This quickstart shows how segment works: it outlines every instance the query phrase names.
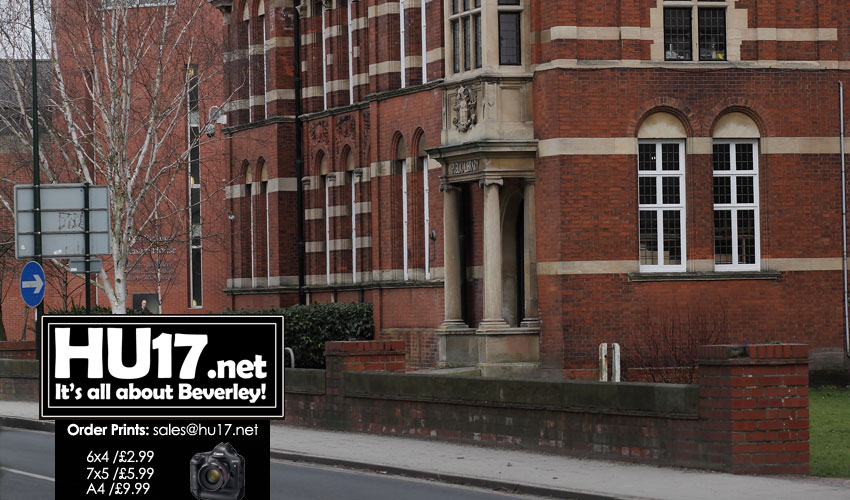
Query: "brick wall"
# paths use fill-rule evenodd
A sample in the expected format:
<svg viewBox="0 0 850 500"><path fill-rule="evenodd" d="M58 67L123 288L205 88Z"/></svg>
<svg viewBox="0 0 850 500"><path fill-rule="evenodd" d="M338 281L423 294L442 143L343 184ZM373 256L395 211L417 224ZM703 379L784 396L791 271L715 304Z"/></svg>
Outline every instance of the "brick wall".
<svg viewBox="0 0 850 500"><path fill-rule="evenodd" d="M39 382L39 363L33 360L15 359L6 359L0 358L0 401L4 400L15 401L38 401L40 383Z"/></svg>
<svg viewBox="0 0 850 500"><path fill-rule="evenodd" d="M286 379L286 422L297 425L538 450L573 455L626 460L754 474L804 474L808 472L808 432L807 345L710 346L702 349L699 369L702 385L689 385L531 380L368 372L369 367L400 372L405 350L404 342L335 342L326 344L327 366L323 381L319 370L289 370Z"/></svg>
<svg viewBox="0 0 850 500"><path fill-rule="evenodd" d="M0 358L15 359L35 359L35 341L2 341L0 344Z"/></svg>
<svg viewBox="0 0 850 500"><path fill-rule="evenodd" d="M704 346L700 353L700 415L702 426L700 437L710 460L735 473L772 474L809 474L808 349L806 345L786 345L727 346Z"/></svg>

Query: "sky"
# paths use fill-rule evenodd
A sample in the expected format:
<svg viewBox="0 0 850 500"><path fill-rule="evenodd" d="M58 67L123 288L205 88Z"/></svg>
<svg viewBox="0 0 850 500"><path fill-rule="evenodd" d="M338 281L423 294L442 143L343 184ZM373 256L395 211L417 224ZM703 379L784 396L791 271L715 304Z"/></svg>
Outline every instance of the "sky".
<svg viewBox="0 0 850 500"><path fill-rule="evenodd" d="M30 21L29 2L25 0L0 0L0 59L29 59L31 54ZM49 25L45 13L49 8L49 0L33 0L36 10L36 26L39 39L37 43L37 57L42 58L47 58L49 51Z"/></svg>

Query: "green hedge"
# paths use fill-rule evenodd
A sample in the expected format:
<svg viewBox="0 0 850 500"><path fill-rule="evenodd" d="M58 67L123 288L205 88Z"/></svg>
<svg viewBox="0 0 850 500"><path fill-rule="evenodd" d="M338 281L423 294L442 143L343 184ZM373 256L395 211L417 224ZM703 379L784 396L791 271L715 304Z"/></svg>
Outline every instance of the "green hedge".
<svg viewBox="0 0 850 500"><path fill-rule="evenodd" d="M293 349L297 368L325 368L324 345L325 341L341 341L372 340L375 334L372 303L317 303L308 305L298 305L283 309L247 310L228 311L224 314L273 315L283 315L285 319L285 346ZM287 355L285 361L289 367L289 360Z"/></svg>

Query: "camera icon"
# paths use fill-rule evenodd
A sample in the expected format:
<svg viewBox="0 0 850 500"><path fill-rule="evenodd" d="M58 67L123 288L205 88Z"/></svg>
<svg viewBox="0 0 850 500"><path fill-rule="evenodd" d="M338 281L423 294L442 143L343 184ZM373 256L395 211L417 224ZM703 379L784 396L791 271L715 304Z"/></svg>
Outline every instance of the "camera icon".
<svg viewBox="0 0 850 500"><path fill-rule="evenodd" d="M219 443L209 452L195 453L190 462L190 491L197 500L240 500L245 494L245 459L228 443Z"/></svg>

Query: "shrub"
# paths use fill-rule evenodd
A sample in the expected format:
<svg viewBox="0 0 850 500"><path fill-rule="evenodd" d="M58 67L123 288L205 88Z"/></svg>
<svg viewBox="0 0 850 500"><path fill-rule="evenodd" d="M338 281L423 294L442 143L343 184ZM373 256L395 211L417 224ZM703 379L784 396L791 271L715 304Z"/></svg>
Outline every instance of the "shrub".
<svg viewBox="0 0 850 500"><path fill-rule="evenodd" d="M86 310L85 306L73 305L73 303L69 309L52 309L46 314L53 315L86 315ZM91 307L91 315L108 315L112 314L111 308L96 305Z"/></svg>
<svg viewBox="0 0 850 500"><path fill-rule="evenodd" d="M642 320L635 330L631 331L629 338L631 350L623 359L624 371L628 380L648 381L658 383L679 383L690 384L698 382L698 352L700 346L722 344L728 343L730 338L728 320L724 305L720 304L719 311L714 313L706 312L698 305L683 312L674 305L672 310L660 313L646 311Z"/></svg>
<svg viewBox="0 0 850 500"><path fill-rule="evenodd" d="M308 305L300 305L278 309L228 311L224 314L266 315L283 315L285 323L285 346L294 350L296 368L325 368L324 345L326 341L343 341L372 340L374 336L374 325L372 303L316 303ZM289 365L288 356L284 361Z"/></svg>

